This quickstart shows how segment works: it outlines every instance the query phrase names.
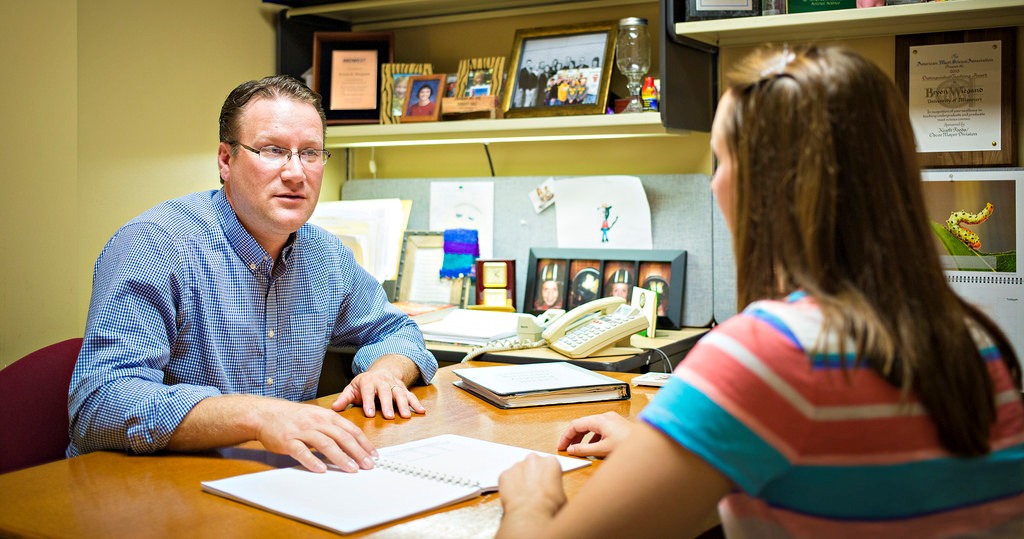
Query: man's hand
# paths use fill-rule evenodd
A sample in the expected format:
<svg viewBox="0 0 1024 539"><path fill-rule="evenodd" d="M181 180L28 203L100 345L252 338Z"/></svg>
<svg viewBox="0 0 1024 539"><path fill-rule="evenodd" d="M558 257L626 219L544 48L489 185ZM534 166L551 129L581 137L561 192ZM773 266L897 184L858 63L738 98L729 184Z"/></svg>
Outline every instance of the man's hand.
<svg viewBox="0 0 1024 539"><path fill-rule="evenodd" d="M602 414L587 416L572 421L566 431L559 440L557 450L566 450L569 454L581 457L591 456L604 457L611 453L614 448L629 436L634 424L620 415L613 412L606 412ZM583 441L589 432L594 434L589 441Z"/></svg>
<svg viewBox="0 0 1024 539"><path fill-rule="evenodd" d="M378 357L367 371L358 375L346 386L332 406L335 411L343 410L350 404L361 404L365 417L372 417L376 414L375 399L379 401L382 416L386 419L394 419L396 410L401 418L410 418L413 412L423 415L426 410L412 392L407 387L419 377L419 369L409 358L394 354Z"/></svg>
<svg viewBox="0 0 1024 539"><path fill-rule="evenodd" d="M289 455L308 469L317 472L324 472L327 468L323 461L311 452L310 448L314 448L345 472L353 472L374 467L373 457L378 456L374 447L362 431L352 423L335 412L316 406L275 399L262 401L259 412L261 421L256 430L256 438L271 452Z"/></svg>
<svg viewBox="0 0 1024 539"><path fill-rule="evenodd" d="M361 468L370 469L377 454L373 445L359 428L336 412L314 405L295 403L287 400L249 395L223 395L204 399L192 408L175 430L167 446L171 451L199 451L228 446L256 439L272 452L289 455L311 471L320 472L326 471L327 465L310 450L315 449L329 461L345 471L354 472Z"/></svg>

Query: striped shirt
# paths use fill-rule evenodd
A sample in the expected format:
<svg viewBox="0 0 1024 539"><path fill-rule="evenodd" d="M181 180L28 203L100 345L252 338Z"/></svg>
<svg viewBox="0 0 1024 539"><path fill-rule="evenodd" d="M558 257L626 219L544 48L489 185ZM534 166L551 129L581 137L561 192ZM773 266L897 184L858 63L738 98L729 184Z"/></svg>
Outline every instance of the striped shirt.
<svg viewBox="0 0 1024 539"><path fill-rule="evenodd" d="M695 346L640 417L729 477L737 489L720 502L719 511L726 534L732 537L929 537L959 535L982 537L1024 537L1024 405L995 346L978 331L976 337L994 384L999 417L990 434L992 453L978 458L956 458L943 449L928 414L916 400L901 401L900 392L866 366L847 366L848 378L843 376L836 356L810 356L808 352L818 341L823 316L812 300L798 293L783 301L758 301L713 330Z"/></svg>
<svg viewBox="0 0 1024 539"><path fill-rule="evenodd" d="M423 380L429 382L438 368L436 359L426 350L418 326L389 303L379 283L355 263L352 252L330 233L309 224L300 227L276 263L239 223L222 189L188 195L156 206L122 227L105 246L95 265L93 289L83 346L70 383L69 408L71 442L67 456L107 448L147 454L164 448L181 419L202 399L219 394L248 394L300 401L314 399L327 346L357 346L352 371L363 373L378 356L391 353L405 355L418 365Z"/></svg>

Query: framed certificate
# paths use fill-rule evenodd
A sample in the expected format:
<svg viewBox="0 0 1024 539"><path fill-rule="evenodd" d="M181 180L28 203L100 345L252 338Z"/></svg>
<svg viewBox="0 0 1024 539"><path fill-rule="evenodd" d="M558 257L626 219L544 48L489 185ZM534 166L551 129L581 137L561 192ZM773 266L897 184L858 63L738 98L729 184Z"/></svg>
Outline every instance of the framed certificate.
<svg viewBox="0 0 1024 539"><path fill-rule="evenodd" d="M328 124L379 123L381 114L381 65L392 62L393 48L393 32L315 32L314 37L313 89L321 95Z"/></svg>
<svg viewBox="0 0 1024 539"><path fill-rule="evenodd" d="M895 82L907 99L910 117L917 141L919 161L923 167L1015 166L1017 162L1016 128L1015 124L1016 28L989 29L896 36Z"/></svg>

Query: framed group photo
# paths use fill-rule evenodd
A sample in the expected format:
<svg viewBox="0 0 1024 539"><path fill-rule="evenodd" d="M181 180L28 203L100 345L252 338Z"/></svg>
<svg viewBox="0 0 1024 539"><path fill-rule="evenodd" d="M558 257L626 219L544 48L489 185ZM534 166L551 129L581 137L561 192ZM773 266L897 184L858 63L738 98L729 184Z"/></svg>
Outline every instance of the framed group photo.
<svg viewBox="0 0 1024 539"><path fill-rule="evenodd" d="M571 309L602 297L619 296L630 302L633 286L652 290L658 297L658 314L657 327L663 329L677 329L681 328L685 281L686 250L654 250L531 248L529 256L523 313L538 315L551 308Z"/></svg>
<svg viewBox="0 0 1024 539"><path fill-rule="evenodd" d="M328 125L370 123L379 123L381 114L380 74L382 65L392 61L394 36L392 32L315 32L313 52L313 90L320 94Z"/></svg>
<svg viewBox="0 0 1024 539"><path fill-rule="evenodd" d="M512 51L502 99L502 109L506 117L530 117L587 114L603 114L607 103L609 83L613 61L617 25L614 21L517 30Z"/></svg>
<svg viewBox="0 0 1024 539"><path fill-rule="evenodd" d="M433 74L431 75L417 75L408 77L408 88L404 98L400 123L431 121L439 121L441 112L441 101L444 96L447 74Z"/></svg>
<svg viewBox="0 0 1024 539"><path fill-rule="evenodd" d="M380 124L394 124L399 123L409 85L409 79L413 76L432 74L432 64L394 63L387 63L382 65L381 72L381 93Z"/></svg>

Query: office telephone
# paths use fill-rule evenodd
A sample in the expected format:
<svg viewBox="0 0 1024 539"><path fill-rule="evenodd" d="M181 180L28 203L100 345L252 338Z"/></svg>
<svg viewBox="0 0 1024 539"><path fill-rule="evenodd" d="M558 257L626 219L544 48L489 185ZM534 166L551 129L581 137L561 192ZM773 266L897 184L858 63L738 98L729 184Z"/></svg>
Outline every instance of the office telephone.
<svg viewBox="0 0 1024 539"><path fill-rule="evenodd" d="M628 304L620 297L607 297L592 301L566 312L553 309L536 318L526 315L520 315L517 337L494 341L470 351L462 361L468 361L487 352L524 349L546 346L568 357L576 359L590 356L599 350L614 345L647 327L649 321L640 310Z"/></svg>

